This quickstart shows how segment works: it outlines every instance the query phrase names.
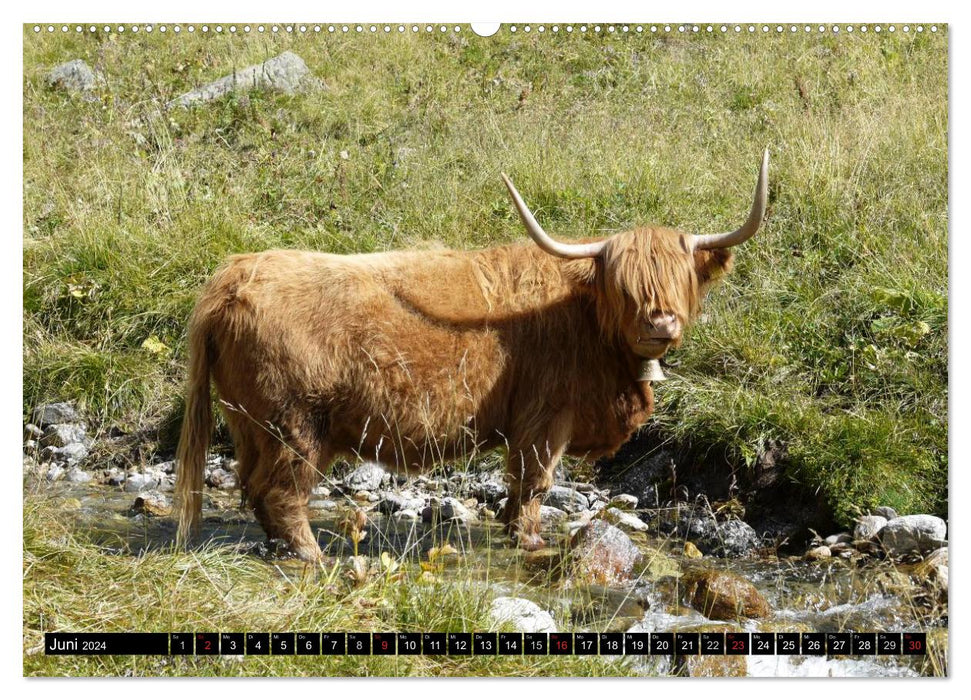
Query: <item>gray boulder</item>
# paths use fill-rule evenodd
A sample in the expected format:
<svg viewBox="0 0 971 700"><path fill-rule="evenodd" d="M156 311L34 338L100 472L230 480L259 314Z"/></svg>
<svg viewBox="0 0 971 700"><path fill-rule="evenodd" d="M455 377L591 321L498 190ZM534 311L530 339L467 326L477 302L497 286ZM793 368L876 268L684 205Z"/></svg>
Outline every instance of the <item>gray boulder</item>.
<svg viewBox="0 0 971 700"><path fill-rule="evenodd" d="M747 555L760 545L760 539L754 529L745 522L735 519L719 522L708 512L702 510L686 511L681 515L677 528L678 534L694 543L705 554L721 557L737 557Z"/></svg>
<svg viewBox="0 0 971 700"><path fill-rule="evenodd" d="M70 404L62 402L58 403L44 404L35 408L32 415L32 422L41 428L54 424L75 423L81 422L81 418Z"/></svg>
<svg viewBox="0 0 971 700"><path fill-rule="evenodd" d="M52 448L53 457L68 464L75 464L83 460L89 454L89 448L84 444L79 442L69 444L59 448Z"/></svg>
<svg viewBox="0 0 971 700"><path fill-rule="evenodd" d="M54 67L47 75L46 80L48 86L74 92L86 92L94 89L105 82L103 76L92 70L84 60L76 59Z"/></svg>
<svg viewBox="0 0 971 700"><path fill-rule="evenodd" d="M943 546L946 540L947 525L944 520L932 515L921 514L902 516L888 522L879 532L880 543L891 556L898 556L914 552L930 552Z"/></svg>
<svg viewBox="0 0 971 700"><path fill-rule="evenodd" d="M885 517L878 515L867 515L859 518L854 529L854 540L869 540L875 538L888 521Z"/></svg>
<svg viewBox="0 0 971 700"><path fill-rule="evenodd" d="M297 54L287 51L260 64L252 65L234 72L208 84L184 94L168 103L168 107L177 106L187 106L198 103L210 101L236 91L246 91L259 88L289 94L311 90L323 86L323 82L315 78L305 63Z"/></svg>
<svg viewBox="0 0 971 700"><path fill-rule="evenodd" d="M573 489L557 485L553 485L544 497L544 503L559 509L568 513L575 513L589 508L589 501L585 495Z"/></svg>
<svg viewBox="0 0 971 700"><path fill-rule="evenodd" d="M550 613L544 610L532 601L523 598L503 597L495 598L490 607L489 617L495 627L509 627L518 632L538 633L547 632L558 632L555 623Z"/></svg>

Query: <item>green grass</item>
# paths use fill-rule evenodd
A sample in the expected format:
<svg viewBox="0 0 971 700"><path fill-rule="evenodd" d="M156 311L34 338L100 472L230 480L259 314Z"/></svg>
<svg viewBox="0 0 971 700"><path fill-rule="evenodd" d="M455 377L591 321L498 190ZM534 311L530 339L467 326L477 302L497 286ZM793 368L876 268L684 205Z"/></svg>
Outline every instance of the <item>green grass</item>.
<svg viewBox="0 0 971 700"><path fill-rule="evenodd" d="M620 657L461 657L406 656L228 657L46 656L43 652L43 632L299 631L360 632L496 631L487 614L494 594L460 567L453 575L440 574L426 583L417 561L405 561L393 576L375 573L361 586L351 585L345 564L316 570L296 564L286 570L227 547L207 546L188 553L162 549L133 556L123 547L104 546L79 534L61 500L30 495L25 502L24 547L24 676L494 676L519 677L636 675L631 662Z"/></svg>
<svg viewBox="0 0 971 700"><path fill-rule="evenodd" d="M92 418L141 427L178 414L185 359L185 326L198 288L227 254L279 246L345 253L436 245L471 248L524 239L498 175L507 171L548 231L569 238L655 222L699 233L734 228L746 213L761 149L772 151L770 215L764 231L738 251L735 273L709 297L706 314L674 357L681 363L658 392L658 419L671 436L750 465L768 439L789 445L788 477L824 494L841 521L876 503L947 515L947 34L806 36L501 35L482 40L465 29L460 35L207 36L24 34L24 410L43 400L76 400ZM287 49L296 51L330 89L296 97L251 92L190 109L158 112L158 106L186 90ZM47 89L43 79L50 66L82 57L108 78L96 102Z"/></svg>

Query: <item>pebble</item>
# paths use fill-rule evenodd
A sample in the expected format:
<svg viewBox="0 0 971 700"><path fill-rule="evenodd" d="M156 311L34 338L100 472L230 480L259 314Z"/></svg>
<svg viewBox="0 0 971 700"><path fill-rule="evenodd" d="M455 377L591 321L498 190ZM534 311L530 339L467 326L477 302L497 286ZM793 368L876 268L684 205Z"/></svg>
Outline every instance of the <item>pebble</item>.
<svg viewBox="0 0 971 700"><path fill-rule="evenodd" d="M65 472L64 468L57 465L51 465L46 474L46 479L52 482L57 480L61 478Z"/></svg>
<svg viewBox="0 0 971 700"><path fill-rule="evenodd" d="M43 430L39 427L33 424L29 423L25 425L24 430L25 437L29 439L32 438L36 439L41 437L43 434Z"/></svg>
<svg viewBox="0 0 971 700"><path fill-rule="evenodd" d="M339 506L335 501L327 499L318 499L309 501L308 508L311 510L333 510Z"/></svg>
<svg viewBox="0 0 971 700"><path fill-rule="evenodd" d="M846 532L844 532L828 536L822 543L826 545L832 545L844 542L853 542L853 534Z"/></svg>
<svg viewBox="0 0 971 700"><path fill-rule="evenodd" d="M568 516L567 512L554 506L546 505L540 505L540 519L542 524L547 525L559 522L567 518Z"/></svg>
<svg viewBox="0 0 971 700"><path fill-rule="evenodd" d="M421 515L415 510L407 508L396 512L392 515L392 519L398 522L412 522L421 519Z"/></svg>

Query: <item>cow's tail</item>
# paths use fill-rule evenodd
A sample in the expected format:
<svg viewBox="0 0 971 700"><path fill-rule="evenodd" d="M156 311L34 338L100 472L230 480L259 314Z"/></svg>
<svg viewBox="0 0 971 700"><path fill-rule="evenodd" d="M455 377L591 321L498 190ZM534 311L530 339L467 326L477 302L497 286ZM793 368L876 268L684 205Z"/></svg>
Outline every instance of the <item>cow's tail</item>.
<svg viewBox="0 0 971 700"><path fill-rule="evenodd" d="M197 316L190 325L189 336L189 375L187 387L185 410L177 453L176 510L178 521L177 545L184 547L198 530L201 517L203 484L207 451L210 440L212 427L212 411L210 389L211 357L208 327L203 318Z"/></svg>

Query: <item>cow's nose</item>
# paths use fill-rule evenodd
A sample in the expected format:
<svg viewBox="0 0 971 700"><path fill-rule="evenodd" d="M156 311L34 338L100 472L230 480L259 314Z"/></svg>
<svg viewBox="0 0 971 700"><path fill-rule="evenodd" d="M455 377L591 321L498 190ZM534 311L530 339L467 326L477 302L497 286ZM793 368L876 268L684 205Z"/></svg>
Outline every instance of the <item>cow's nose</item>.
<svg viewBox="0 0 971 700"><path fill-rule="evenodd" d="M648 329L649 337L653 339L671 339L676 338L680 335L681 325L676 316L672 314L656 313L650 316Z"/></svg>

